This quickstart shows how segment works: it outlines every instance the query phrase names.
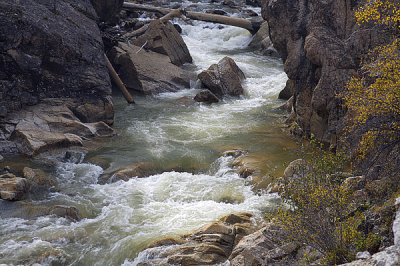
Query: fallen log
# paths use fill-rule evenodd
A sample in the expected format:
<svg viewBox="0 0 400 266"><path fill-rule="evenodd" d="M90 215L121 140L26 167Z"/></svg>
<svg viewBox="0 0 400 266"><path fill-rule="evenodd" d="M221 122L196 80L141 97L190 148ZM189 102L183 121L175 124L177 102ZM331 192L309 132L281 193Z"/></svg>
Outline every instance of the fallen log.
<svg viewBox="0 0 400 266"><path fill-rule="evenodd" d="M147 24L132 32L127 33L122 36L122 38L127 39L129 39L140 35L147 31L148 27L149 29L149 24ZM166 21L167 21L173 18L178 17L182 17L182 12L179 8L168 13L159 19L163 22Z"/></svg>
<svg viewBox="0 0 400 266"><path fill-rule="evenodd" d="M253 22L249 20L241 18L234 18L227 16L212 14L190 11L182 9L181 8L181 12L186 18L208 22L216 23L238 27L243 28L247 30L252 34L256 33L260 27L261 23L259 22ZM165 15L174 11L174 9L164 8L144 5L140 4L136 4L128 2L124 2L123 8L127 9L144 11L155 12Z"/></svg>
<svg viewBox="0 0 400 266"><path fill-rule="evenodd" d="M129 104L135 104L135 102L133 98L125 86L122 81L119 77L117 73L113 67L105 53L104 56L106 61L107 67L111 75L112 79L122 92L125 98Z"/></svg>

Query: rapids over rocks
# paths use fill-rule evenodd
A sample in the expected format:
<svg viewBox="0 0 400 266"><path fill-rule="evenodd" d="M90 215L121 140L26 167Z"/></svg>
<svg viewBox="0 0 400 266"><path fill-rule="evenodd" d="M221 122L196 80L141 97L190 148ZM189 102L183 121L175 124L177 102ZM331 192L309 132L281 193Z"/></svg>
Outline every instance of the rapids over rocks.
<svg viewBox="0 0 400 266"><path fill-rule="evenodd" d="M276 98L287 80L280 59L265 56L251 50L248 45L252 37L246 30L202 22L185 23L177 20L183 30L182 34L195 63L184 66L199 73L226 56L232 57L248 78L244 82L245 95L240 97L227 97L215 105L200 104L190 101L200 89L194 80L191 88L153 96L135 96L136 106L127 106L121 95L113 95L115 107L115 123L113 127L119 135L110 139L94 140L93 149L88 152L75 151L54 166L50 165L46 170L58 183L56 189L33 197L25 203L19 203L0 201L0 264L83 265L135 265L146 260L146 256L139 254L151 243L166 237L174 237L192 232L205 224L216 221L227 214L245 212L254 214L254 223L259 222L263 215L280 202L278 196L266 193L265 179L270 175L277 176L283 171L283 164L296 158L286 150L295 149L296 145L283 133L281 120L282 112L277 108L284 103ZM221 155L224 150L244 149L255 161L261 173L259 178L241 178L235 171L233 164L234 157ZM155 175L111 183L109 179L115 171L135 162L150 162L163 171ZM36 207L56 205L75 206L79 211L81 220L73 220L51 215L40 216L30 215ZM199 8L209 8L210 3L198 2ZM259 14L260 8L251 8ZM19 211L25 215L13 215ZM39 164L36 160L30 164Z"/></svg>

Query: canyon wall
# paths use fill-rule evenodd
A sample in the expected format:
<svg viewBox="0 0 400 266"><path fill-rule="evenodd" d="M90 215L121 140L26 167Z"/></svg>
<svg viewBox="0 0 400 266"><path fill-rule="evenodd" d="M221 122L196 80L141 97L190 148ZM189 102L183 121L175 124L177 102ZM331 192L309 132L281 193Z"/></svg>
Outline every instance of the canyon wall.
<svg viewBox="0 0 400 266"><path fill-rule="evenodd" d="M361 59L369 50L388 39L378 29L371 27L361 27L355 24L354 11L365 2L361 0L264 0L262 6L262 14L264 19L268 21L270 30L270 38L283 59L285 71L291 81L287 83L292 86L293 96L293 109L290 118L300 129L300 134L308 136L314 135L318 139L331 144L332 149L336 147L337 141L342 135L343 123L346 112L337 96L345 87L351 76L355 74L360 67Z"/></svg>

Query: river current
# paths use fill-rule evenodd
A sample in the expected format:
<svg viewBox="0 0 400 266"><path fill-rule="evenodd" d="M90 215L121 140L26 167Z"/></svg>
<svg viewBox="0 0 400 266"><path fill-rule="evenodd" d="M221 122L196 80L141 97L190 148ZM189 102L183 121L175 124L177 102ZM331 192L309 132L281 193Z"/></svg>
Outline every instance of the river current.
<svg viewBox="0 0 400 266"><path fill-rule="evenodd" d="M154 241L167 237L171 237L189 233L204 225L231 213L249 212L255 215L254 222L259 221L265 213L279 203L278 195L265 193L264 179L240 178L231 165L234 158L221 156L222 151L233 149L246 150L256 161L264 176L277 176L283 172L283 164L295 158L290 151L296 146L282 130L281 111L277 108L284 103L276 98L287 79L280 59L265 56L248 48L251 36L246 30L202 22L185 23L177 20L183 30L182 34L194 60L193 64L187 67L199 72L226 56L233 58L248 78L244 81L245 95L238 98L225 98L219 103L210 105L186 103L187 96L191 98L199 91L195 80L191 88L172 93L164 93L154 96L135 96L136 105L130 107L116 91L113 97L116 111L114 127L119 136L104 140L88 152L76 152L69 161L60 162L46 170L58 181L58 188L40 197L31 199L28 203L34 206L69 205L78 209L83 219L78 221L52 216L43 216L31 219L13 218L0 218L0 264L13 265L23 264L52 265L133 265L146 260L145 248ZM136 162L150 162L165 170L156 175L111 183L107 179L114 171ZM260 9L252 8L259 13Z"/></svg>

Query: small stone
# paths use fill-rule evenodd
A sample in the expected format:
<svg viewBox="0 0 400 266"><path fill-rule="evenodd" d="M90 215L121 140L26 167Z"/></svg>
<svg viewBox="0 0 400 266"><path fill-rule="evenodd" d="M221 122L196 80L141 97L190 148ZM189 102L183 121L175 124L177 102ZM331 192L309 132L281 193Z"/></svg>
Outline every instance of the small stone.
<svg viewBox="0 0 400 266"><path fill-rule="evenodd" d="M371 255L368 251L363 251L365 252L358 252L356 255L356 259L368 259L372 256Z"/></svg>

